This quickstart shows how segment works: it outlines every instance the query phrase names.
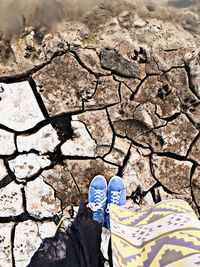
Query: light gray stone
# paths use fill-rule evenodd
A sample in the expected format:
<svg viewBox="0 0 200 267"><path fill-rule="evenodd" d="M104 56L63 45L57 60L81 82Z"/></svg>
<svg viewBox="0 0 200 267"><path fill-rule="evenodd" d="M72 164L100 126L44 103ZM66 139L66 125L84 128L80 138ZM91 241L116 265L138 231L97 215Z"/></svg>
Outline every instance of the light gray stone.
<svg viewBox="0 0 200 267"><path fill-rule="evenodd" d="M126 209L131 209L129 210L135 211L140 210L140 206L138 204L134 203L132 199L131 200L130 198L126 200Z"/></svg>
<svg viewBox="0 0 200 267"><path fill-rule="evenodd" d="M14 182L12 182L6 186L1 188L0 191L0 216L3 217L16 216L24 212L22 194L21 189L22 191L22 185L19 185Z"/></svg>
<svg viewBox="0 0 200 267"><path fill-rule="evenodd" d="M26 130L35 126L39 122L44 119L44 117L36 101L35 97L29 84L27 81L22 82L9 84L4 83L0 83L0 95L1 99L0 104L0 112L1 114L0 119L0 123L12 129L17 131L21 131Z"/></svg>
<svg viewBox="0 0 200 267"><path fill-rule="evenodd" d="M42 241L47 237L53 237L55 235L57 228L56 224L55 223L50 221L45 221L47 222L37 222L38 230L40 237L40 238Z"/></svg>
<svg viewBox="0 0 200 267"><path fill-rule="evenodd" d="M56 198L55 193L55 192L52 187L45 183L42 177L41 176L32 181L27 183L25 187L26 203L27 207L27 211L33 216L37 218L52 217L57 214L61 214L61 204L60 200Z"/></svg>
<svg viewBox="0 0 200 267"><path fill-rule="evenodd" d="M32 153L28 154L26 154L17 156L15 159L9 161L9 166L12 171L15 175L16 177L19 181L22 180L30 178L34 175L36 174L42 169L50 165L51 163L47 156L40 156L36 154Z"/></svg>

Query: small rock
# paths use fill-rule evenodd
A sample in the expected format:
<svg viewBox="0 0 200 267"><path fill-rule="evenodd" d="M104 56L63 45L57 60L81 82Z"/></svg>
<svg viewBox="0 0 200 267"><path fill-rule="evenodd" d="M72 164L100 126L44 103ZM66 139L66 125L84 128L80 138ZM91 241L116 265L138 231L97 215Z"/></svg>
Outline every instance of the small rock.
<svg viewBox="0 0 200 267"><path fill-rule="evenodd" d="M24 212L22 194L22 185L19 185L14 182L11 182L11 183L4 187L0 189L0 216L3 217L16 216Z"/></svg>
<svg viewBox="0 0 200 267"><path fill-rule="evenodd" d="M134 26L137 27L141 28L145 26L146 22L140 18L137 18L134 22Z"/></svg>
<svg viewBox="0 0 200 267"><path fill-rule="evenodd" d="M8 267L12 266L12 262L11 241L11 232L14 226L14 223L7 223L3 224L0 224L0 242L1 246L0 253L0 266L3 266Z"/></svg>
<svg viewBox="0 0 200 267"><path fill-rule="evenodd" d="M68 140L61 146L61 150L63 154L63 155L78 156L84 156L93 157L95 156L96 146L95 140L93 139L92 138L86 129L86 127L83 122L79 121L72 121L71 124L74 134L74 136L72 140Z"/></svg>
<svg viewBox="0 0 200 267"><path fill-rule="evenodd" d="M55 235L57 228L57 227L54 222L47 221L45 222L37 222L37 225L39 229L38 228L40 237L43 241L46 237L51 237Z"/></svg>
<svg viewBox="0 0 200 267"><path fill-rule="evenodd" d="M29 83L26 81L22 82L9 84L4 83L0 83L0 112L1 114L0 119L0 123L12 129L17 131L21 131L26 130L35 126L39 122L44 119L43 115L38 105ZM7 110L9 106L9 111Z"/></svg>
<svg viewBox="0 0 200 267"><path fill-rule="evenodd" d="M73 206L73 218L76 218L79 208L79 206Z"/></svg>
<svg viewBox="0 0 200 267"><path fill-rule="evenodd" d="M9 166L12 171L15 175L16 177L19 181L30 178L34 175L35 175L42 169L50 165L51 163L47 156L40 156L36 154L32 153L28 154L26 154L17 156L15 159L9 161Z"/></svg>
<svg viewBox="0 0 200 267"><path fill-rule="evenodd" d="M136 211L140 210L140 206L138 204L134 203L132 199L131 200L130 198L126 200L126 208L132 210L132 211Z"/></svg>
<svg viewBox="0 0 200 267"><path fill-rule="evenodd" d="M109 50L105 49L101 52L100 57L101 63L101 67L111 71L117 74L118 75L128 77L137 77L137 75L139 71L139 67L135 64L123 58L116 50L111 49Z"/></svg>
<svg viewBox="0 0 200 267"><path fill-rule="evenodd" d="M59 200L55 197L55 193L52 187L46 184L41 176L34 180L35 181L28 182L26 186L25 187L25 192L26 198L27 210L30 214L36 218L40 218L41 219L45 217L52 217L57 214L61 213L61 205L60 200Z"/></svg>
<svg viewBox="0 0 200 267"><path fill-rule="evenodd" d="M156 204L154 202L152 196L150 192L148 192L142 199L141 203L140 204L141 209L145 210L153 206L154 205Z"/></svg>

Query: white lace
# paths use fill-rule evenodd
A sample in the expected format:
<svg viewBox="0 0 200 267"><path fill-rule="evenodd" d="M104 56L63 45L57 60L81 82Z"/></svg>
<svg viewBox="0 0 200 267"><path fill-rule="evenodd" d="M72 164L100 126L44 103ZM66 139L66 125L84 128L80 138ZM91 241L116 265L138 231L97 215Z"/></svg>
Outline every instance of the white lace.
<svg viewBox="0 0 200 267"><path fill-rule="evenodd" d="M108 214L110 209L110 205L112 202L112 204L118 205L120 199L121 193L120 191L111 191L111 199L111 203L110 203L108 204L107 205L106 211Z"/></svg>
<svg viewBox="0 0 200 267"><path fill-rule="evenodd" d="M88 205L88 206L91 210L95 212L95 211L100 210L104 211L103 206L105 204L106 200L106 197L105 199L101 199L103 198L103 194L104 190L95 190L94 195L94 202L90 202Z"/></svg>

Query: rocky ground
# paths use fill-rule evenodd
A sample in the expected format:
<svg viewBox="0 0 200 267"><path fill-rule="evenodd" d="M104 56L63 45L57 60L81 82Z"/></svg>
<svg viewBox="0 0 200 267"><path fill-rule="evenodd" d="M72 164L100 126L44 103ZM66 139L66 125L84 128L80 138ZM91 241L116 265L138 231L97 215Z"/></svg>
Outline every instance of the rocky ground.
<svg viewBox="0 0 200 267"><path fill-rule="evenodd" d="M103 174L108 181L113 175L120 175L127 186L127 207L146 207L164 199L177 198L186 200L193 208L198 216L200 211L200 141L199 137L200 121L200 26L198 1L189 1L182 7L180 1L171 1L162 6L147 1L143 3L119 1L100 1L98 6L85 13L77 20L67 19L56 23L49 33L42 34L42 29L26 27L18 38L8 39L2 33L0 43L0 208L0 266L8 266L25 267L43 239L54 234L60 218L66 215L66 223L71 221L75 216L79 202L82 197L87 198L89 183L96 174ZM107 257L104 244L104 256Z"/></svg>

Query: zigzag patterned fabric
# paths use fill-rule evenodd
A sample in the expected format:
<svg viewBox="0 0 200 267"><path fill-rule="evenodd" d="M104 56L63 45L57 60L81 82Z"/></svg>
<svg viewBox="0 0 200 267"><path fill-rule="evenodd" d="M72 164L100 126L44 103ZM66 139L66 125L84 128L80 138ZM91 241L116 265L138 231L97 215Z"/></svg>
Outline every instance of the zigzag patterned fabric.
<svg viewBox="0 0 200 267"><path fill-rule="evenodd" d="M196 266L200 266L200 222L187 202L180 200L167 200L159 203L147 210L134 212L115 205L111 205L110 210L111 236L113 259L113 263L114 267L160 267L164 266L168 267L177 266L191 267Z"/></svg>

